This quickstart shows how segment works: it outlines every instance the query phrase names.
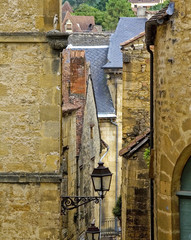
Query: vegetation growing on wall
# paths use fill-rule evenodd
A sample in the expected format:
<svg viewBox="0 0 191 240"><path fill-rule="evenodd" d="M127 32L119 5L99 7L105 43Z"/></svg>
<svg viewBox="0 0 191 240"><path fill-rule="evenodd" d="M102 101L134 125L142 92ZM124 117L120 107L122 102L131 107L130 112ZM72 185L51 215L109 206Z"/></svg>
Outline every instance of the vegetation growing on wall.
<svg viewBox="0 0 191 240"><path fill-rule="evenodd" d="M112 211L114 216L117 217L121 222L121 215L122 203L121 196L119 196L119 197L114 208L113 207L113 211Z"/></svg>
<svg viewBox="0 0 191 240"><path fill-rule="evenodd" d="M150 149L148 148L146 148L143 154L143 157L146 162L146 163L149 168L150 164Z"/></svg>

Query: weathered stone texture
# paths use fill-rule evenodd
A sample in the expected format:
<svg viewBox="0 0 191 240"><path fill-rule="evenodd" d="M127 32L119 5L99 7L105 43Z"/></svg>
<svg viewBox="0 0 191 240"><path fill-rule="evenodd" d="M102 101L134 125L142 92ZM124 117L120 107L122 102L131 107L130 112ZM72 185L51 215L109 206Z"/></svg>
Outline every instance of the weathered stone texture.
<svg viewBox="0 0 191 240"><path fill-rule="evenodd" d="M68 43L73 45L74 46L92 46L105 45L109 45L109 41L111 34L105 33L73 33L69 36Z"/></svg>
<svg viewBox="0 0 191 240"><path fill-rule="evenodd" d="M60 1L50 0L24 0L26 1L20 0L12 1L6 0L0 1L0 7L1 11L0 16L0 32L27 32L48 31L53 29L53 18L55 14L60 14Z"/></svg>
<svg viewBox="0 0 191 240"><path fill-rule="evenodd" d="M60 213L60 190L57 184L47 184L42 183L38 185L34 184L20 184L22 185L14 184L0 184L0 233L1 239L5 239L9 240L16 239L35 239L55 239L60 240L60 229L61 224Z"/></svg>
<svg viewBox="0 0 191 240"><path fill-rule="evenodd" d="M124 47L123 55L128 56L130 60L128 63L124 63L123 68L123 140L123 144L126 144L149 128L149 100L150 96L149 91L149 75L150 71L149 66L149 56L146 50L145 46L141 49L137 49L133 50L133 47L130 46ZM133 42L135 46L138 44L142 44L142 38Z"/></svg>
<svg viewBox="0 0 191 240"><path fill-rule="evenodd" d="M143 158L143 154L146 146L139 150L139 152L132 155L128 160L123 158L122 185L122 204L123 208L122 215L122 239L135 240L143 239L145 240L149 239L150 233L150 222L149 224L150 218L150 196L149 185L150 183L148 173L148 168Z"/></svg>
<svg viewBox="0 0 191 240"><path fill-rule="evenodd" d="M27 43L23 44L10 43L12 44L0 43L0 47L1 63L0 80L2 95L0 103L0 113L1 117L0 128L1 132L0 151L0 163L3 164L2 171L6 172L13 171L36 172L40 171L43 172L58 171L59 167L60 143L59 144L60 132L60 121L61 93L60 88L61 84L60 79L60 59L55 55L51 55L48 44L39 43L37 44L31 44ZM56 67L54 61L57 60Z"/></svg>
<svg viewBox="0 0 191 240"><path fill-rule="evenodd" d="M156 232L156 239L165 240L175 240L179 239L179 217L174 217L174 215L179 216L178 207L178 198L175 193L180 189L180 180L182 170L191 153L186 149L190 149L191 139L190 140L191 127L190 94L191 96L190 71L190 64L191 60L190 47L191 6L189 1L181 1L175 0L175 14L171 17L170 21L158 27L155 43L155 74L154 78L155 86L155 196L157 209L156 210L156 218L158 232ZM162 204L165 208L161 207Z"/></svg>
<svg viewBox="0 0 191 240"><path fill-rule="evenodd" d="M123 141L123 146L125 147L129 146L128 156L124 155L122 163L122 186L121 190L122 194L122 239L133 240L145 239L145 240L150 238L150 183L147 164L143 158L143 154L148 145L143 145L140 149L138 148L132 155L129 150L136 149L136 140L133 146L132 140L141 135L149 128L149 110L150 88L149 77L150 73L149 64L149 55L146 50L144 42L144 35L136 40L123 45L122 52L123 50L123 100L122 119Z"/></svg>

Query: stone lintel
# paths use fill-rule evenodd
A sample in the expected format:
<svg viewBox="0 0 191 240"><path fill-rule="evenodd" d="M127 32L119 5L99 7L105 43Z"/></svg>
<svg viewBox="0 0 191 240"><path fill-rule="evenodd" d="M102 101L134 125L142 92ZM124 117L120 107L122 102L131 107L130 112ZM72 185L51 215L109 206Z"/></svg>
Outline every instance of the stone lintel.
<svg viewBox="0 0 191 240"><path fill-rule="evenodd" d="M62 176L61 174L51 173L14 173L6 173L8 172L2 173L1 171L0 176L0 183L60 183L62 180Z"/></svg>

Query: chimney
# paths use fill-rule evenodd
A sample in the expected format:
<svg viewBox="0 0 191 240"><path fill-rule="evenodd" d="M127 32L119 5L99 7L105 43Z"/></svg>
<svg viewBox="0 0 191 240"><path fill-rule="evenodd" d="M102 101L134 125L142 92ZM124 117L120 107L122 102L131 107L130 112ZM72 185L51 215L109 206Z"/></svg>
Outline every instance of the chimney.
<svg viewBox="0 0 191 240"><path fill-rule="evenodd" d="M79 94L86 95L86 80L87 76L86 75L86 66L85 51L83 50L71 50L70 61L70 93L73 94Z"/></svg>
<svg viewBox="0 0 191 240"><path fill-rule="evenodd" d="M146 9L143 7L138 7L137 10L137 17L138 17L142 18L146 16Z"/></svg>

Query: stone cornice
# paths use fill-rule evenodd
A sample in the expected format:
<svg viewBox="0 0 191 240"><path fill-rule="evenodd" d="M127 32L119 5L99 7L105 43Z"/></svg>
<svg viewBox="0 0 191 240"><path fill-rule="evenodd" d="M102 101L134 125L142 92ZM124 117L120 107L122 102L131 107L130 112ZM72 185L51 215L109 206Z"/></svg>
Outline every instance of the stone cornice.
<svg viewBox="0 0 191 240"><path fill-rule="evenodd" d="M7 43L29 43L44 42L48 42L48 40L46 38L46 33L38 32L0 32L0 42Z"/></svg>
<svg viewBox="0 0 191 240"><path fill-rule="evenodd" d="M0 32L0 42L3 43L49 43L51 47L55 50L57 50L61 51L65 48L67 47L69 34L67 33L62 33L56 30L53 30L46 33L40 32Z"/></svg>
<svg viewBox="0 0 191 240"><path fill-rule="evenodd" d="M44 182L51 183L60 183L62 180L62 175L58 173L25 173L17 172L19 173L11 172L0 172L0 183L42 183L40 182L46 183Z"/></svg>

